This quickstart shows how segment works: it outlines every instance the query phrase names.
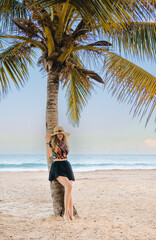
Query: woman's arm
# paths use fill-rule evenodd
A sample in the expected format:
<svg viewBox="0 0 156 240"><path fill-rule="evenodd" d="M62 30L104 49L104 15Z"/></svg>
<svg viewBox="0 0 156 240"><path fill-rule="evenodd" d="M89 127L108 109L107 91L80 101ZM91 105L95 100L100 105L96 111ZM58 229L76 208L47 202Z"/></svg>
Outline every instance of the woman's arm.
<svg viewBox="0 0 156 240"><path fill-rule="evenodd" d="M50 139L49 143L46 144L49 144L49 147L52 148L51 141Z"/></svg>
<svg viewBox="0 0 156 240"><path fill-rule="evenodd" d="M50 142L51 135L50 134L47 134L45 135L46 143L47 148L46 146L47 151L47 155L48 157L52 157L52 151L51 140Z"/></svg>

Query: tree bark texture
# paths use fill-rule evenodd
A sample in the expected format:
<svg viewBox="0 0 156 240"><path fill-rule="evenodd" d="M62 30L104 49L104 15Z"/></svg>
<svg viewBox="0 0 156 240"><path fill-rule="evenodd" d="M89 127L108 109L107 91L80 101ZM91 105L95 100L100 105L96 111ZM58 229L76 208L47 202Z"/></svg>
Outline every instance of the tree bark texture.
<svg viewBox="0 0 156 240"><path fill-rule="evenodd" d="M48 72L47 89L47 96L46 115L46 134L52 134L53 132L54 126L55 128L58 124L58 101L59 81L59 72L58 68L57 70L52 69L52 70ZM50 188L53 206L55 216L63 216L64 212L64 188L57 180L53 180L55 181L50 182ZM47 149L47 158L48 172L50 172L51 165L53 161L52 157L48 157L48 147L46 143ZM73 215L79 216L74 206L73 207Z"/></svg>

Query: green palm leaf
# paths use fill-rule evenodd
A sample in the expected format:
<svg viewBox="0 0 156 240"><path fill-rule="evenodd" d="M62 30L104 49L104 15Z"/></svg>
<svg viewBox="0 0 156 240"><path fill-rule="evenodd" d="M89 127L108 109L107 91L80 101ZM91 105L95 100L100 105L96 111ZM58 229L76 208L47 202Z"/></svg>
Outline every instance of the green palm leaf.
<svg viewBox="0 0 156 240"><path fill-rule="evenodd" d="M0 41L4 39L12 39L19 40L23 40L32 44L33 44L34 47L38 47L39 49L43 51L47 51L47 49L45 45L40 41L32 39L28 37L26 37L15 35L5 35L1 34L0 37Z"/></svg>
<svg viewBox="0 0 156 240"><path fill-rule="evenodd" d="M131 21L142 20L146 17L147 11L149 9L151 13L151 14L155 12L154 5L155 1L148 1L146 4L144 0L128 1L130 2L128 2L124 0L108 1L104 0L98 1L100 0L78 0L80 1L75 0L71 0L70 2L77 10L81 15L85 21L89 22L92 26L99 24L99 21L103 26L103 30L107 32L111 29L111 27L115 28L116 30L119 29L125 28L125 22L128 23L133 22ZM67 1L65 0L39 0L39 1L42 5L46 7L53 6L56 4L64 3Z"/></svg>
<svg viewBox="0 0 156 240"><path fill-rule="evenodd" d="M104 82L100 76L96 73L93 71L80 68L76 67L76 68L79 72L81 74L85 77L89 77L95 80L100 83L104 83Z"/></svg>
<svg viewBox="0 0 156 240"><path fill-rule="evenodd" d="M118 47L119 45L120 53L122 49L126 54L130 54L134 56L140 56L138 57L143 58L146 56L152 59L152 60L156 59L156 23L138 22L140 23L131 23L131 24L127 26L128 31L124 31L120 32L113 31L110 36L110 40L111 38L114 47Z"/></svg>
<svg viewBox="0 0 156 240"><path fill-rule="evenodd" d="M27 8L25 6L25 1L9 0L2 0L0 3L0 27L2 31L11 30L12 32L13 28L14 24L13 25L12 19L17 18L24 18L24 19L28 18L29 14L29 12Z"/></svg>
<svg viewBox="0 0 156 240"><path fill-rule="evenodd" d="M28 73L28 63L32 66L33 66L33 62L32 57L36 56L35 55L35 54L31 49L26 43L27 42L21 42L23 43L16 42L11 46L1 52L0 53L0 82L2 89L2 94L6 94L8 90L9 87L10 89L9 78L14 82L15 86L19 89L19 85L23 85L28 78L29 74Z"/></svg>
<svg viewBox="0 0 156 240"><path fill-rule="evenodd" d="M74 48L78 51L83 51L83 60L86 54L88 59L94 58L92 56L100 53L100 57L105 55L104 67L104 71L106 74L104 82L105 84L105 89L107 86L109 91L112 91L112 95L116 96L118 101L131 103L132 107L131 111L135 110L133 116L137 116L141 115L141 120L148 110L149 112L146 123L146 126L154 110L156 103L156 78L152 75L138 66L114 53L102 48L90 46L81 46Z"/></svg>
<svg viewBox="0 0 156 240"><path fill-rule="evenodd" d="M87 100L88 98L91 94L92 85L89 79L90 78L85 77L75 68L74 68L71 73L70 80L67 82L66 87L66 95L68 106L67 115L69 119L69 120L73 125L77 124L78 126L79 122L80 116L83 106L84 106L87 104Z"/></svg>
<svg viewBox="0 0 156 240"><path fill-rule="evenodd" d="M105 87L108 87L109 91L112 91L112 95L116 96L118 101L123 102L127 102L133 104L131 111L134 110L133 117L141 114L141 118L149 111L146 123L146 126L149 120L156 105L156 77L155 77L136 65L125 59L111 52L107 52L105 62L106 76L105 83Z"/></svg>

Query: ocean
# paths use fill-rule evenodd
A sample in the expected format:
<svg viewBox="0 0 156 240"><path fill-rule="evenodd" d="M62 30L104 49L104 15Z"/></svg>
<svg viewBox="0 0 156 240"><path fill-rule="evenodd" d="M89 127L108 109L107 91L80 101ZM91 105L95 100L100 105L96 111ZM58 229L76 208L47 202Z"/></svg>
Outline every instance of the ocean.
<svg viewBox="0 0 156 240"><path fill-rule="evenodd" d="M91 154L93 155L87 154L69 154L68 156L68 160L71 164L74 172L82 172L99 170L122 169L156 169L156 155L128 155L124 154L114 155L107 155L103 154L99 155ZM47 164L46 155L42 154L17 154L19 155L13 154L0 154L0 172L4 172L29 171L34 171L43 170L47 171Z"/></svg>

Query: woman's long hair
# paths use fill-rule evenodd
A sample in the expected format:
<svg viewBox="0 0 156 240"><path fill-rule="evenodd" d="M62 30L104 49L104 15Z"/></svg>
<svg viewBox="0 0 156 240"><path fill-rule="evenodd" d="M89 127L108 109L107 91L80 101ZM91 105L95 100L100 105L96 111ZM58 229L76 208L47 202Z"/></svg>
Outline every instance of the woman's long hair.
<svg viewBox="0 0 156 240"><path fill-rule="evenodd" d="M57 152L57 144L59 141L58 137L56 136L58 135L55 135L52 137L51 138L52 152ZM65 145L66 143L66 145L68 149L69 152L69 147L67 139L65 135L63 133L63 137L62 140Z"/></svg>

